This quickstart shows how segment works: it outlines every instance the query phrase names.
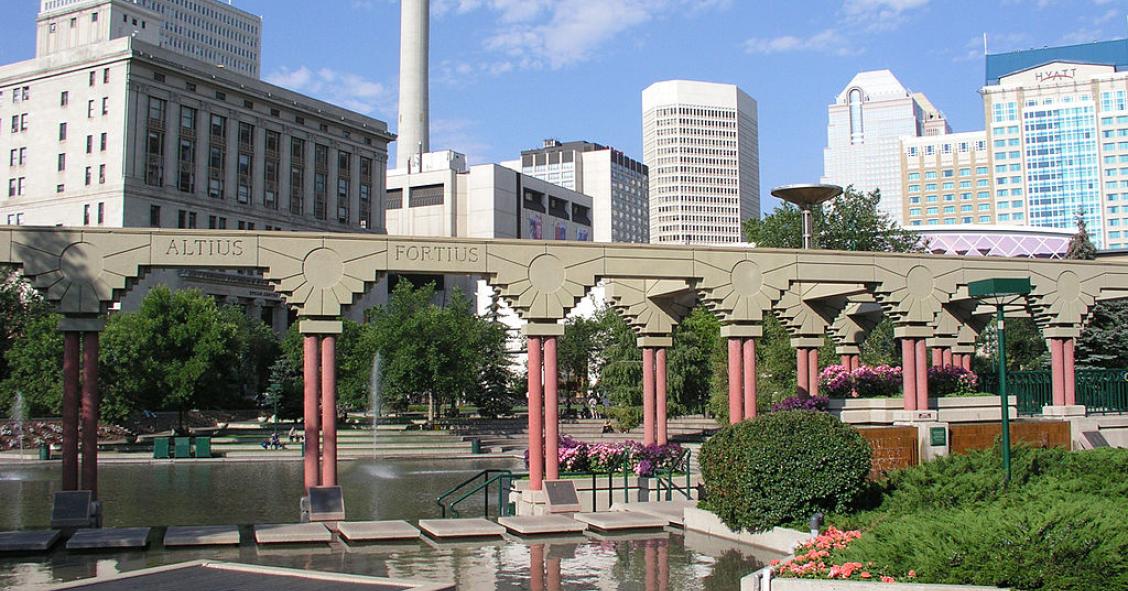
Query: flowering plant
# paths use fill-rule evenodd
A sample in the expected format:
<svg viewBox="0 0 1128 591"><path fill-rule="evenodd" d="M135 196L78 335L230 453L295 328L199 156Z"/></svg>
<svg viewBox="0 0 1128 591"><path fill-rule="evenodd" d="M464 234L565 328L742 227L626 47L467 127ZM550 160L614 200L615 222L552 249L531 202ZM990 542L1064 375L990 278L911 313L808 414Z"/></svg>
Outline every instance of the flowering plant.
<svg viewBox="0 0 1128 591"><path fill-rule="evenodd" d="M771 406L771 412L779 412L797 410L802 410L824 412L828 410L829 406L829 398L821 396L807 397L795 396L791 396Z"/></svg>
<svg viewBox="0 0 1128 591"><path fill-rule="evenodd" d="M948 365L941 367L929 367L928 372L929 394L935 396L974 394L978 388L978 378L975 373L956 365Z"/></svg>
<svg viewBox="0 0 1128 591"><path fill-rule="evenodd" d="M629 469L639 476L652 476L657 470L678 469L677 462L683 457L684 449L676 443L644 445L636 441L608 442L591 443L581 441L565 435L559 439L558 450L559 468L566 472L580 472L589 471L599 473L622 471L625 461ZM529 455L526 449L524 456L527 468Z"/></svg>
<svg viewBox="0 0 1128 591"><path fill-rule="evenodd" d="M873 366L861 366L851 371L842 365L832 365L823 369L820 375L820 390L832 398L863 397L878 397L895 395L900 391L902 376L901 368L885 365Z"/></svg>
<svg viewBox="0 0 1128 591"><path fill-rule="evenodd" d="M868 580L886 583L896 582L895 577L874 568L873 563L849 562L835 563L834 556L835 551L845 549L851 542L860 538L862 534L858 530L842 531L830 526L826 531L809 541L799 545L795 550L794 557L786 561L774 560L770 563L775 576L789 578L834 579ZM909 570L905 578L911 579L915 578L915 570Z"/></svg>
<svg viewBox="0 0 1128 591"><path fill-rule="evenodd" d="M844 398L852 395L856 396L856 392L854 392L854 382L851 371L846 366L837 364L825 367L821 372L819 378L820 391L833 398Z"/></svg>

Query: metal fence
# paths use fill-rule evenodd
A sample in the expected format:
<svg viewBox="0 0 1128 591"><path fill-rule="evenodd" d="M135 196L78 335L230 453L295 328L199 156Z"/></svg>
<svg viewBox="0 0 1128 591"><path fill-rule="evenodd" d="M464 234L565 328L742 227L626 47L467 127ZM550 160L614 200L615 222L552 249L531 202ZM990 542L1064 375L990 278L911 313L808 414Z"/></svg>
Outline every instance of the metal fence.
<svg viewBox="0 0 1128 591"><path fill-rule="evenodd" d="M1128 413L1128 370L1086 369L1077 369L1076 374L1076 403L1085 406L1089 414L1103 414ZM1018 415L1041 415L1042 407L1052 405L1052 373L1046 369L1036 371L1010 371L1007 375L1008 394L1016 397ZM996 373L988 373L980 376L980 382L984 391L998 395L998 381Z"/></svg>

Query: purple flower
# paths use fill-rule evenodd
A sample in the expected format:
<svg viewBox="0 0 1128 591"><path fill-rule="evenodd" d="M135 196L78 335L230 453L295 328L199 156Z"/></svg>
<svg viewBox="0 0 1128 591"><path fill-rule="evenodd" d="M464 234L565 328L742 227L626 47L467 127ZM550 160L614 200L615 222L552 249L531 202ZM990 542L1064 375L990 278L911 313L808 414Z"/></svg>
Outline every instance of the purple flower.
<svg viewBox="0 0 1128 591"><path fill-rule="evenodd" d="M809 397L791 396L776 404L771 407L771 412L779 412L797 410L825 412L829 407L829 398L821 396Z"/></svg>

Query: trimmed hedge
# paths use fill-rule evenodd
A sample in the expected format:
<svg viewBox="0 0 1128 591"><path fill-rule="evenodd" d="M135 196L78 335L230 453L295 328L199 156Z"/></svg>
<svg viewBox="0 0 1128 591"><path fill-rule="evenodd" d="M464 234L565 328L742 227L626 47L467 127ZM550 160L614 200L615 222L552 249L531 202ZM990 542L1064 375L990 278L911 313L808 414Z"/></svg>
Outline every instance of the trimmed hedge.
<svg viewBox="0 0 1128 591"><path fill-rule="evenodd" d="M846 510L863 491L871 462L871 448L858 432L829 414L809 411L787 411L763 415L722 429L703 445L700 460L706 493L702 506L713 512L732 530L764 531L776 526L806 520L816 512L840 512Z"/></svg>

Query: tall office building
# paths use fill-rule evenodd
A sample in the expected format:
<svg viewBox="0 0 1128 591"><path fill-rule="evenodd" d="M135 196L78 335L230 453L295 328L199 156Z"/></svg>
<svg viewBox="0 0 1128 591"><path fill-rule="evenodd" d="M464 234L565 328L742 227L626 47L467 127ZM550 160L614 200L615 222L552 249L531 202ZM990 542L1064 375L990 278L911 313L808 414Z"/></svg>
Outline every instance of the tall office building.
<svg viewBox="0 0 1128 591"><path fill-rule="evenodd" d="M988 57L988 85L982 89L989 142L993 153L997 217L1000 224L1017 222L1039 227L1073 228L1077 214L1084 215L1094 244L1103 249L1121 249L1128 245L1128 108L1128 40L1018 52L1004 59ZM1007 73L1008 66L1021 68ZM1088 54L1092 62L1083 61Z"/></svg>
<svg viewBox="0 0 1128 591"><path fill-rule="evenodd" d="M218 0L42 0L37 23L37 55L42 56L120 37L133 36L181 55L226 68L257 79L260 75L262 18Z"/></svg>
<svg viewBox="0 0 1128 591"><path fill-rule="evenodd" d="M944 117L923 94L908 91L889 70L859 72L843 89L828 108L827 146L824 150L824 171L821 182L843 186L853 185L858 191L869 192L880 189L881 195L880 210L900 222L903 218L904 203L902 193L901 138L949 134L951 129Z"/></svg>
<svg viewBox="0 0 1128 591"><path fill-rule="evenodd" d="M158 45L155 33L115 36L95 27L76 27L76 38L88 40L68 49L55 47L36 58L0 67L0 154L7 155L6 194L0 193L0 223L36 225L382 232L387 144L394 139L386 123L237 73L189 58ZM141 287L160 281L174 287L196 287L212 295L238 302L278 327L285 326L286 309L261 277L245 274L162 269L148 273ZM121 20L120 15L146 15L145 31L162 29L160 16L119 0L99 0L56 9L55 36L69 30L70 19L89 25Z"/></svg>
<svg viewBox="0 0 1128 591"><path fill-rule="evenodd" d="M670 244L735 244L743 241L741 221L760 214L757 104L755 100L734 85L680 80L653 83L642 94L644 160L650 172L649 206L650 210L650 242Z"/></svg>
<svg viewBox="0 0 1128 591"><path fill-rule="evenodd" d="M624 242L649 243L649 175L647 166L614 149L587 141L561 142L549 138L541 148L522 151L520 160L500 163L528 175L592 197L593 241L598 242Z"/></svg>

